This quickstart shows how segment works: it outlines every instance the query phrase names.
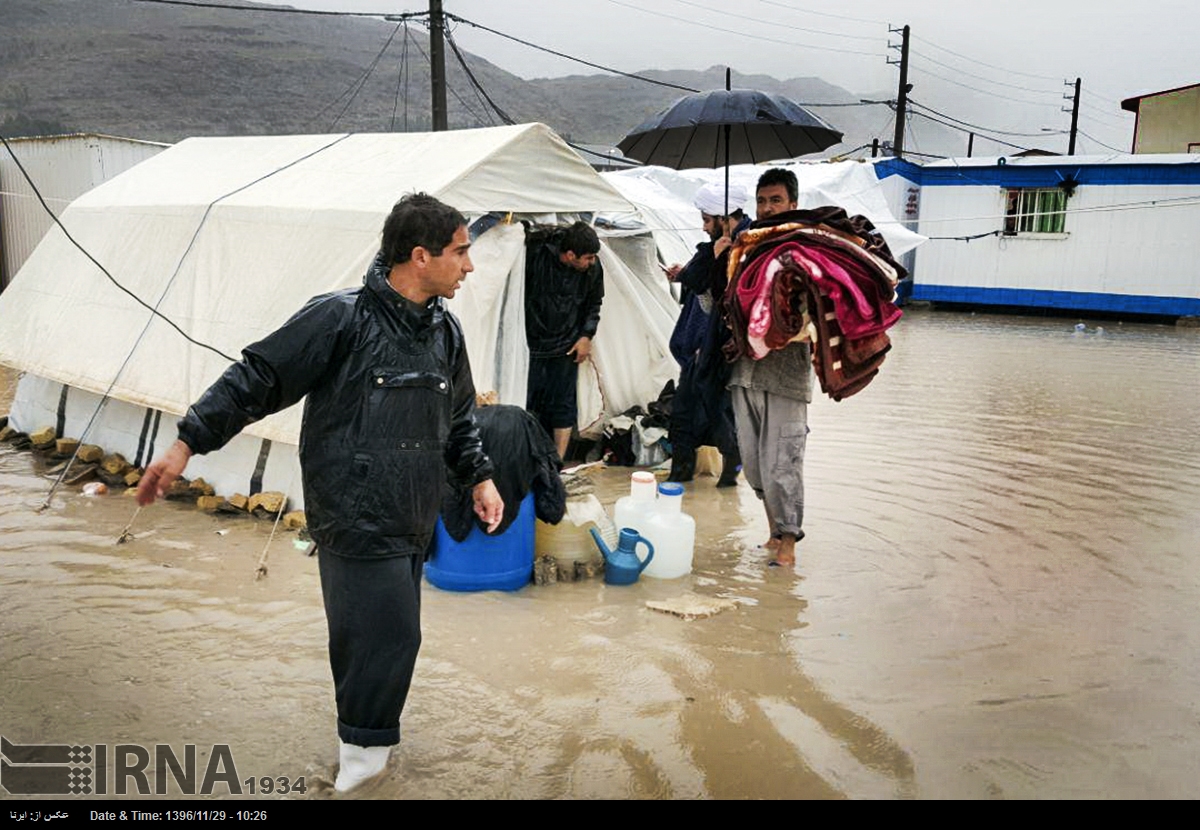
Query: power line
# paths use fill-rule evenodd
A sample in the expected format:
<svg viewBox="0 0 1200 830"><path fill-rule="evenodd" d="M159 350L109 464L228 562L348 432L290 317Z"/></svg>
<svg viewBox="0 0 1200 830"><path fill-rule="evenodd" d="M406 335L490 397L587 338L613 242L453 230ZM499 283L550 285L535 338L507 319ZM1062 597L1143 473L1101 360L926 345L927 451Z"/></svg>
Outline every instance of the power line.
<svg viewBox="0 0 1200 830"><path fill-rule="evenodd" d="M397 76L397 83L394 97L390 130L395 131L397 111L401 95L400 94L402 85L404 90L404 127L407 132L408 77L409 79L408 47L410 32L406 22L404 28L405 32L399 68Z"/></svg>
<svg viewBox="0 0 1200 830"><path fill-rule="evenodd" d="M330 131L333 130L357 97L365 87L367 82L400 29L407 25L402 21L397 23L383 46L356 83L357 87L347 100L345 105L329 127Z"/></svg>
<svg viewBox="0 0 1200 830"><path fill-rule="evenodd" d="M616 69L579 58L551 49L533 43L450 13L444 13L445 18L469 25L532 48L585 65L615 74L646 82L687 92L699 92L699 90L689 87L679 85Z"/></svg>
<svg viewBox="0 0 1200 830"><path fill-rule="evenodd" d="M479 122L483 120L452 86L447 82L447 89L464 108ZM421 46L418 40L414 34L412 41L427 64L431 62L428 55ZM445 35L449 34L449 27L443 30ZM488 119L494 126L494 123L489 114ZM486 108L485 115L487 115Z"/></svg>
<svg viewBox="0 0 1200 830"><path fill-rule="evenodd" d="M1101 146L1118 153L1127 153L1129 151L1116 148L1102 142L1088 134L1082 130L1078 130L1079 133L1095 143Z"/></svg>
<svg viewBox="0 0 1200 830"><path fill-rule="evenodd" d="M504 122L511 125L518 123L511 116L495 103L467 64L464 56L453 37L451 31L447 28L446 39L474 89L501 118ZM581 145L562 139L570 146L580 152L606 159L613 161L612 156L597 152ZM620 161L627 162L632 166L641 166L642 162L622 157Z"/></svg>
<svg viewBox="0 0 1200 830"><path fill-rule="evenodd" d="M883 25L887 25L887 21L869 19L818 11L810 9L797 7L786 3L778 2L774 0L760 0L760 2L798 12L820 16L845 20Z"/></svg>
<svg viewBox="0 0 1200 830"><path fill-rule="evenodd" d="M1027 99L1016 98L985 90L955 81L928 70L918 66L917 65L916 69L924 74L934 77L951 84L965 88L978 93L1002 99L1035 106L1040 106L1060 108L1060 102L1053 103L1034 101Z"/></svg>
<svg viewBox="0 0 1200 830"><path fill-rule="evenodd" d="M914 110L912 114L940 124L962 132L973 132L966 128L953 123L936 118L923 112ZM1026 147L996 138L975 130L974 134L980 137L994 142L999 144L1023 151L1031 148Z"/></svg>
<svg viewBox="0 0 1200 830"><path fill-rule="evenodd" d="M345 17L366 17L381 18L386 16L391 20L402 18L408 19L428 16L428 12L406 12L398 15L380 12L324 11L299 9L281 6L242 6L222 3L204 2L196 2L196 0L134 0L134 2L225 10L271 13Z"/></svg>
<svg viewBox="0 0 1200 830"><path fill-rule="evenodd" d="M1068 207L1061 211L1054 211L1069 216L1091 213L1124 212L1133 210L1158 209L1177 207L1200 206L1200 195L1153 199L1107 205L1077 208ZM1000 220L1007 218L1008 214L990 214L977 216L930 218L922 217L918 220L921 226L928 224L940 224L950 222L959 222L993 220ZM875 224L905 224L912 220L900 220L880 220Z"/></svg>
<svg viewBox="0 0 1200 830"><path fill-rule="evenodd" d="M450 31L447 29L445 33L446 40L467 76L469 82L474 88L486 101L505 123L512 125L517 122L497 105L485 91L467 64Z"/></svg>
<svg viewBox="0 0 1200 830"><path fill-rule="evenodd" d="M639 12L649 14L715 31L723 32L759 41L781 44L796 49L812 49L847 54L854 54L875 57L881 56L883 52L868 52L835 48L782 40L759 35L754 35L744 32L694 21L687 18L677 16L644 8L617 0L607 0L609 3Z"/></svg>
<svg viewBox="0 0 1200 830"><path fill-rule="evenodd" d="M1024 72L1005 67L1001 67L987 63L960 53L950 50L924 38L914 38L930 46L960 58L983 66L1010 74L1022 75L1028 77L1044 80L1059 81L1059 78Z"/></svg>
<svg viewBox="0 0 1200 830"><path fill-rule="evenodd" d="M985 127L961 120L915 101L910 98L909 103L941 117L948 119L971 129L1004 135L1023 137L1039 137L1045 135L1063 135L1069 131L1041 131L1034 133L1017 132Z"/></svg>
<svg viewBox="0 0 1200 830"><path fill-rule="evenodd" d="M853 35L845 34L791 25L775 20L766 20L745 15L739 12L736 19L765 24L774 28L785 28L808 33L849 39L873 41L878 42L879 36ZM710 6L689 0L675 0L675 2L728 16L730 9Z"/></svg>
<svg viewBox="0 0 1200 830"><path fill-rule="evenodd" d="M981 80L993 84L1014 89L1041 94L1059 95L1061 90L1057 89L1051 90L1041 89L1037 89L993 80L989 78L962 70L948 64L939 61L929 56L915 50L910 50L912 54L917 55L925 60L963 75Z"/></svg>
<svg viewBox="0 0 1200 830"><path fill-rule="evenodd" d="M76 248L118 289L129 296L138 304L151 312L151 320L157 316L175 330L190 343L206 349L232 362L237 361L215 347L193 338L172 320L160 312L156 306L152 306L120 282L73 237L59 218L49 206L32 178L23 165L4 136L0 134L0 140L45 211L62 232L66 239Z"/></svg>

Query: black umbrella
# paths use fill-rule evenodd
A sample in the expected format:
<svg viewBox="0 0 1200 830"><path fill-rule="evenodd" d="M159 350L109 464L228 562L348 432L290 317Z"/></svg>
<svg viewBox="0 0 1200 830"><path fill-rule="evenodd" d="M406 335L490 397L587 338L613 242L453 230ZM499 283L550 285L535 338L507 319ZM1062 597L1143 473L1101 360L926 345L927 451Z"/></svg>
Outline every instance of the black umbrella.
<svg viewBox="0 0 1200 830"><path fill-rule="evenodd" d="M731 163L752 163L786 159L821 151L842 141L842 134L816 115L786 97L753 90L730 90L730 76L727 69L725 90L694 93L683 97L641 124L622 139L617 146L625 156L647 163L678 169L706 167L715 169L723 163L726 171L726 202L728 195L728 168Z"/></svg>

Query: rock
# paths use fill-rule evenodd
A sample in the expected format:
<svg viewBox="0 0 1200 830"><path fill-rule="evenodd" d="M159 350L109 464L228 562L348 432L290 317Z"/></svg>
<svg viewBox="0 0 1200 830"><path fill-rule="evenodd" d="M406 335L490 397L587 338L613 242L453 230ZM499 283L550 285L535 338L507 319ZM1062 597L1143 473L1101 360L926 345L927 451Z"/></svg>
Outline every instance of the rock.
<svg viewBox="0 0 1200 830"><path fill-rule="evenodd" d="M101 464L102 469L111 476L123 477L130 470L132 465L119 453L113 453L103 457Z"/></svg>
<svg viewBox="0 0 1200 830"><path fill-rule="evenodd" d="M33 447L36 449L47 449L53 446L58 438L54 427L46 427L30 434L29 437Z"/></svg>
<svg viewBox="0 0 1200 830"><path fill-rule="evenodd" d="M67 472L63 479L65 484L71 485L85 481L95 476L99 469L96 464L87 464L81 465L76 463L66 471Z"/></svg>
<svg viewBox="0 0 1200 830"><path fill-rule="evenodd" d="M127 472L123 478L123 483L128 487L134 487L138 485L142 476L142 471L135 468Z"/></svg>
<svg viewBox="0 0 1200 830"><path fill-rule="evenodd" d="M91 482L84 485L82 489L82 493L87 496L95 496L107 494L108 490L107 486L101 482Z"/></svg>
<svg viewBox="0 0 1200 830"><path fill-rule="evenodd" d="M165 498L171 500L180 500L193 501L196 497L189 487L190 482L186 479L182 477L175 480L167 490Z"/></svg>
<svg viewBox="0 0 1200 830"><path fill-rule="evenodd" d="M299 530L307 528L306 517L304 511L293 511L285 514L281 520L285 528L291 530Z"/></svg>
<svg viewBox="0 0 1200 830"><path fill-rule="evenodd" d="M76 439L70 438L57 439L55 446L55 451L57 455L64 456L70 456L75 453L76 449L80 446L80 442Z"/></svg>
<svg viewBox="0 0 1200 830"><path fill-rule="evenodd" d="M602 561L597 560L591 560L587 561L576 561L574 564L575 580L593 579L602 573L603 569Z"/></svg>
<svg viewBox="0 0 1200 830"><path fill-rule="evenodd" d="M197 508L209 512L218 512L225 502L224 498L216 495L207 494L198 497L196 503Z"/></svg>
<svg viewBox="0 0 1200 830"><path fill-rule="evenodd" d="M672 614L687 620L709 617L726 610L738 607L734 600L703 596L692 593L686 593L675 598L661 601L651 600L646 602L646 608Z"/></svg>
<svg viewBox="0 0 1200 830"><path fill-rule="evenodd" d="M96 445L87 444L80 447L77 457L78 460L87 463L98 463L104 458L104 452L102 448Z"/></svg>
<svg viewBox="0 0 1200 830"><path fill-rule="evenodd" d="M19 431L10 426L6 425L2 428L0 428L0 441L12 441L15 436L22 435Z"/></svg>
<svg viewBox="0 0 1200 830"><path fill-rule="evenodd" d="M124 478L124 474L115 474L106 470L101 467L97 467L97 477L108 484L113 487L125 487Z"/></svg>
<svg viewBox="0 0 1200 830"><path fill-rule="evenodd" d="M195 496L215 496L215 489L201 477L199 477L190 481L189 488Z"/></svg>
<svg viewBox="0 0 1200 830"><path fill-rule="evenodd" d="M283 493L275 491L257 493L249 498L248 509L253 513L261 512L274 516L282 511L286 503L286 498Z"/></svg>
<svg viewBox="0 0 1200 830"><path fill-rule="evenodd" d="M230 506L236 510L244 512L249 511L249 500L247 496L239 493L230 496L227 500Z"/></svg>
<svg viewBox="0 0 1200 830"><path fill-rule="evenodd" d="M557 583L558 571L558 565L557 561L553 556L547 555L540 555L535 559L533 573L533 580L536 585L550 585Z"/></svg>

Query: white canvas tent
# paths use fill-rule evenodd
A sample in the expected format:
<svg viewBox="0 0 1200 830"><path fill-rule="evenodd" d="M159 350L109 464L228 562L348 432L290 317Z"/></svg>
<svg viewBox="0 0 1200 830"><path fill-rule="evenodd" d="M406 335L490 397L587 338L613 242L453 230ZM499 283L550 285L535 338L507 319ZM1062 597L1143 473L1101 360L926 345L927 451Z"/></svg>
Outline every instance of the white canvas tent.
<svg viewBox="0 0 1200 830"><path fill-rule="evenodd" d="M526 360L523 317L523 226L512 220L565 221L590 214L630 214L633 206L546 126L534 124L430 134L366 134L188 139L78 198L60 217L71 236L125 288L119 288L56 227L37 248L0 299L0 361L24 372L11 416L13 425L26 431L61 422L64 432L141 462L175 438L174 421L247 345L273 330L316 294L357 285L378 247L383 218L402 193L429 192L463 212L481 228L471 253L475 269L450 305L463 322L477 390L497 389L503 402L524 405ZM580 378L581 428L654 398L676 369L666 347L675 314L669 303L604 244L605 300L592 363ZM251 426L221 452L193 460L188 475L204 475L221 493L246 492L256 465L265 489L286 490L298 504L300 487L295 452L301 418L300 405ZM187 341L163 316L201 345ZM277 446L264 453L264 438Z"/></svg>

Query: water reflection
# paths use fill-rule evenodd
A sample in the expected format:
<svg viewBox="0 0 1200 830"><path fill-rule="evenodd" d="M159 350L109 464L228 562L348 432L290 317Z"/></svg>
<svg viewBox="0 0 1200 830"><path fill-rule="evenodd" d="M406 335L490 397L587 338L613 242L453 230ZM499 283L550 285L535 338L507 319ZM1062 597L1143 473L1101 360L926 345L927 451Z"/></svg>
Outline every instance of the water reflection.
<svg viewBox="0 0 1200 830"><path fill-rule="evenodd" d="M695 572L686 579L618 588L591 582L466 596L427 589L425 645L392 774L368 796L422 798L691 797L1189 797L1200 774L1200 718L1197 713L1200 579L1200 434L1200 330L1110 323L1077 331L1073 321L912 311L893 332L894 347L878 379L862 394L840 403L814 401L806 468L806 531L795 575L765 569L763 512L746 486L718 491L709 477L689 484L684 506L698 523ZM270 578L252 580L270 526L209 517L169 504L143 514L134 543L114 545L133 507L120 495L90 500L66 489L46 514L32 513L51 485L31 469L30 455L0 448L0 661L0 730L11 739L231 742L237 759L254 773L329 775L337 752L315 567L283 538L272 551ZM644 601L675 596L685 590L736 599L739 609L691 623L647 610ZM600 499L609 505L627 490L628 468L597 476Z"/></svg>

